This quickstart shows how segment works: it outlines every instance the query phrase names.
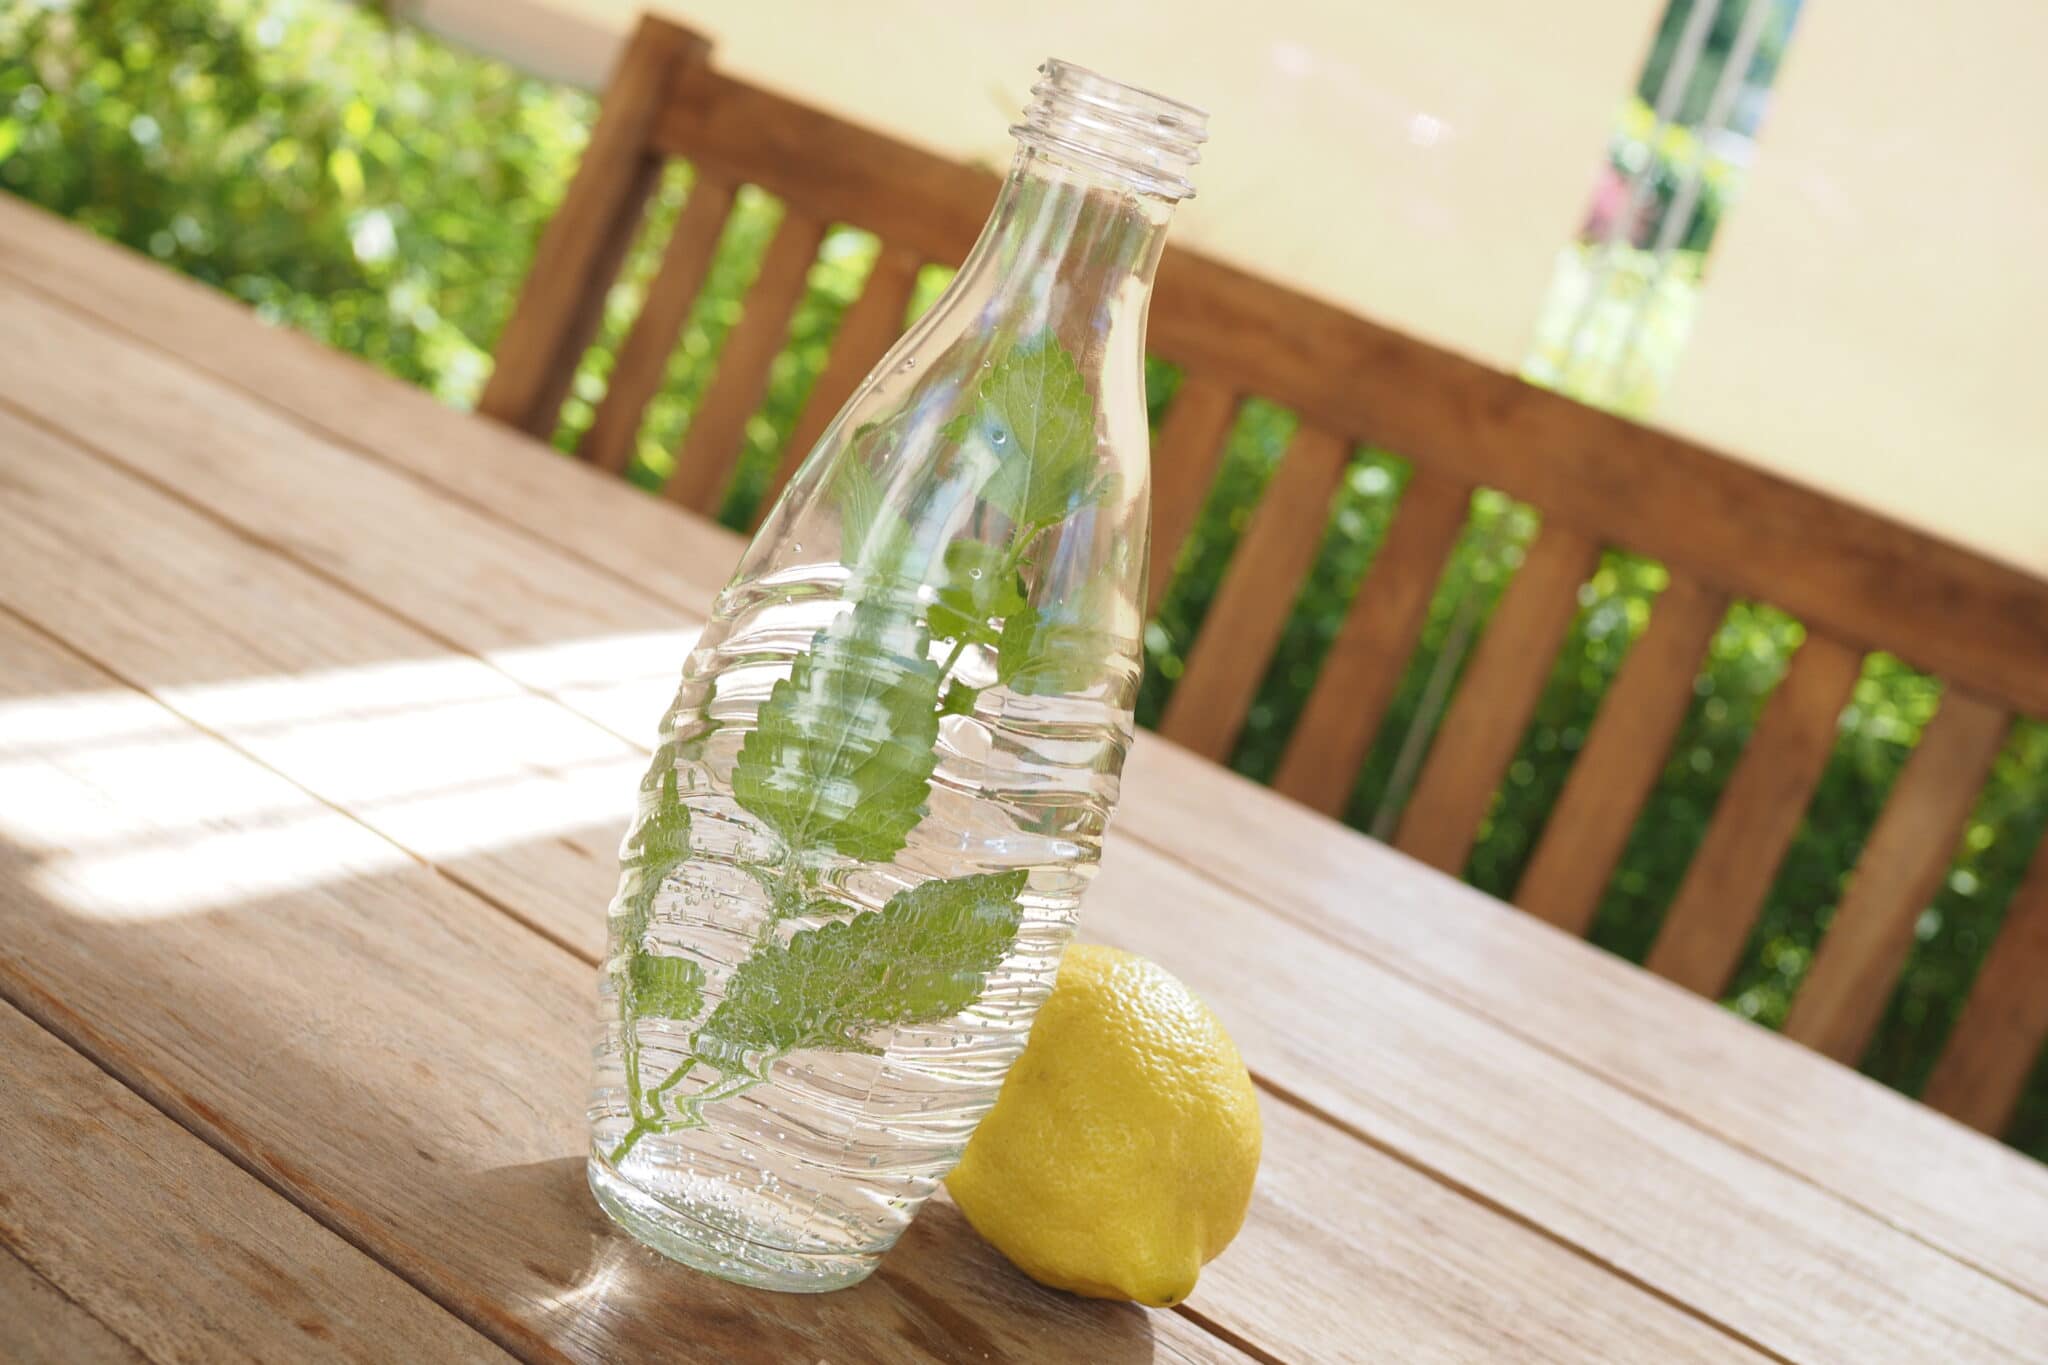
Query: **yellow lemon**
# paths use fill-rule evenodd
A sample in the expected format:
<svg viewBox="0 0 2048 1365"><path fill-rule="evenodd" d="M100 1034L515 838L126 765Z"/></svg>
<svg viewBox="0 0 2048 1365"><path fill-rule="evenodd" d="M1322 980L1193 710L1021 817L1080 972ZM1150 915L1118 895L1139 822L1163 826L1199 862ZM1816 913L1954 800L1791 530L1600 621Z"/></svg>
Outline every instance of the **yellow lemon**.
<svg viewBox="0 0 2048 1365"><path fill-rule="evenodd" d="M976 1229L1027 1274L1042 1283L1091 1297L1125 1299L1161 1308L1179 1302L1193 1290L1201 1267L1223 1249L1243 1225L1261 1149L1261 1125L1251 1082L1235 1045L1209 1010L1177 979L1147 959L1106 947L1076 944L1066 950L1053 991L1033 1024L1029 1042L947 1183L953 1198Z"/></svg>

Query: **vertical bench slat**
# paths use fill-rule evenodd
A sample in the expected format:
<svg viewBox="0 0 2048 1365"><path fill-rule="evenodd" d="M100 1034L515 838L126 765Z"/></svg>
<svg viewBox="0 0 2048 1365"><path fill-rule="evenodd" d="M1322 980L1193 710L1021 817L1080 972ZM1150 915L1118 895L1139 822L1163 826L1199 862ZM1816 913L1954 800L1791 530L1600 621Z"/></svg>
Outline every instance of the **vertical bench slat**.
<svg viewBox="0 0 2048 1365"><path fill-rule="evenodd" d="M1599 545L1560 525L1546 523L1492 616L1443 720L1396 832L1396 847L1452 875L1460 874L1494 795L1528 725L1559 648L1577 610L1579 589L1598 564Z"/></svg>
<svg viewBox="0 0 2048 1365"><path fill-rule="evenodd" d="M1236 412L1236 393L1226 384L1200 373L1188 373L1168 408L1152 456L1152 536L1148 571L1147 614L1155 614L1171 581L1178 554L1210 492Z"/></svg>
<svg viewBox="0 0 2048 1365"><path fill-rule="evenodd" d="M1668 752L1693 698L1693 683L1729 605L1725 595L1676 576L1656 600L1648 627L1630 650L1600 709L1514 895L1514 904L1574 934L1584 935L1644 804L1667 761Z"/></svg>
<svg viewBox="0 0 2048 1365"><path fill-rule="evenodd" d="M1718 803L1646 964L1650 969L1702 995L1715 997L1724 989L1836 743L1838 719L1862 670L1862 654L1820 636L1809 634L1772 695Z"/></svg>
<svg viewBox="0 0 2048 1365"><path fill-rule="evenodd" d="M626 468L648 403L664 378L673 349L706 278L734 200L732 184L702 176L695 182L665 247L658 271L617 357L601 403L577 453L600 468L619 473Z"/></svg>
<svg viewBox="0 0 2048 1365"><path fill-rule="evenodd" d="M830 350L826 365L815 383L753 516L757 527L831 421L901 332L923 259L917 253L885 243L859 295L846 312Z"/></svg>
<svg viewBox="0 0 2048 1365"><path fill-rule="evenodd" d="M494 367L478 406L481 413L545 440L553 436L567 388L601 318L604 299L630 245L659 172L660 158L650 139L681 78L705 65L710 47L701 37L656 19L643 19L609 84L596 126L561 205L547 226L511 317L497 343Z"/></svg>
<svg viewBox="0 0 2048 1365"><path fill-rule="evenodd" d="M785 212L744 302L742 317L725 339L713 377L692 417L673 476L663 492L669 498L706 515L715 513L741 453L746 425L763 401L773 361L785 343L792 316L801 298L826 229L823 221L792 208Z"/></svg>
<svg viewBox="0 0 2048 1365"><path fill-rule="evenodd" d="M1282 792L1330 815L1340 814L1420 636L1445 563L1469 517L1470 487L1418 469L1405 489L1386 537L1359 588L1289 742L1274 784Z"/></svg>
<svg viewBox="0 0 2048 1365"><path fill-rule="evenodd" d="M1163 735L1217 761L1228 759L1302 584L1320 548L1332 498L1349 462L1350 443L1325 431L1305 426L1299 428L1253 517L1189 655L1186 671L1173 693L1161 723Z"/></svg>
<svg viewBox="0 0 2048 1365"><path fill-rule="evenodd" d="M2006 1130L2048 1034L2048 837L2042 838L2019 889L2009 902L2001 927L1922 1096L1924 1103L1995 1136Z"/></svg>
<svg viewBox="0 0 2048 1365"><path fill-rule="evenodd" d="M1878 1024L1912 944L1916 922L1943 881L1977 798L2011 724L2008 712L1950 688L1906 764L1879 817L1812 963L1792 1002L1785 1029L1788 1036L1849 1065L1859 1060Z"/></svg>

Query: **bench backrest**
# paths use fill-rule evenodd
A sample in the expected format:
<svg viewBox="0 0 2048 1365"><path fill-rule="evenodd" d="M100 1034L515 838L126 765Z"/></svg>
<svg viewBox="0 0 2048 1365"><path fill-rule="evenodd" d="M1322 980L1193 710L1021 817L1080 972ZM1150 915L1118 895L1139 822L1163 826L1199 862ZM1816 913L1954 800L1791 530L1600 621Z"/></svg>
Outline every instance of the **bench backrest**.
<svg viewBox="0 0 2048 1365"><path fill-rule="evenodd" d="M1730 779L1647 963L1654 970L1709 996L1724 989L1820 777L1866 651L1885 649L1944 680L1943 702L1890 795L1785 1024L1792 1037L1852 1064L1868 1042L2013 717L2048 716L2048 583L1667 434L1605 414L1188 250L1170 248L1159 272L1149 342L1185 373L1154 444L1153 606L1205 499L1240 403L1256 395L1293 409L1301 424L1244 532L1160 724L1167 736L1219 761L1229 756L1315 554L1332 498L1359 443L1395 452L1414 466L1392 524L1321 671L1275 778L1279 789L1324 812L1341 810L1419 639L1432 595L1477 487L1493 488L1541 509L1542 527L1472 654L1393 837L1396 846L1454 875L1463 868L1603 547L1657 558L1671 578L1601 707L1512 899L1575 934L1584 932L1676 733L1710 640L1735 597L1771 603L1797 616L1807 632ZM705 277L738 187L752 183L787 207L691 422L665 495L707 513L719 506L828 224L855 224L881 239L881 257L837 333L763 506L899 331L920 265L961 261L994 202L997 179L718 72L700 35L648 18L624 52L587 151L502 339L482 410L547 439L665 160L690 161L696 179L577 454L619 471ZM2005 1125L2048 1028L2048 842L2034 860L1926 1092L1927 1101L1989 1131Z"/></svg>

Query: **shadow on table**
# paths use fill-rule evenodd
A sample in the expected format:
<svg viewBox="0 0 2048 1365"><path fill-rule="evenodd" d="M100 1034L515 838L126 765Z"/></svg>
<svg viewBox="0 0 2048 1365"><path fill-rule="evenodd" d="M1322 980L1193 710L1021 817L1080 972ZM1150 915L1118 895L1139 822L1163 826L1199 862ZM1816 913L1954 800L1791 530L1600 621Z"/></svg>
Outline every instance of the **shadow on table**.
<svg viewBox="0 0 2048 1365"><path fill-rule="evenodd" d="M258 1171L292 1199L514 1353L528 1357L710 1361L1069 1361L1111 1365L1222 1350L1186 1319L1054 1293L1028 1281L976 1235L952 1205L935 1200L867 1283L828 1295L783 1295L736 1286L673 1263L639 1245L604 1217L585 1185L582 1149L592 969L421 867L330 879L269 895L235 895L233 870L224 867L220 906L120 920L111 904L70 896L83 864L0 840L0 995L43 1020L196 1132Z"/></svg>
<svg viewBox="0 0 2048 1365"><path fill-rule="evenodd" d="M732 1332L741 1344L760 1315L819 1331L824 1359L895 1358L971 1361L1071 1359L1076 1340L1087 1340L1090 1364L1156 1360L1150 1314L1132 1304L1094 1303L1032 1284L981 1241L955 1207L941 1199L929 1203L874 1276L857 1286L823 1295L790 1295L732 1285L669 1261L626 1235L599 1211L585 1183L585 1162L580 1156L489 1170L467 1182L475 1201L532 1219L539 1209L552 1227L577 1230L588 1250L566 1277L558 1267L529 1262L524 1268L551 1281L556 1293L535 1303L555 1339L575 1335L575 1325L645 1314L680 1295L730 1302L736 1311L708 1319L701 1303L690 1310L699 1350ZM1020 1326L1039 1329L1031 1338L1017 1335Z"/></svg>

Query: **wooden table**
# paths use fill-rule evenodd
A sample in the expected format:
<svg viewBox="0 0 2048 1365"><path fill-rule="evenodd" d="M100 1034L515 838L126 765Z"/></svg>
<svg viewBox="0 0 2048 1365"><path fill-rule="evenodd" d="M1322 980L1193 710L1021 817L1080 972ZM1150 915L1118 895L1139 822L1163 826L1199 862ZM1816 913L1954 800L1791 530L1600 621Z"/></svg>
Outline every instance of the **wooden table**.
<svg viewBox="0 0 2048 1365"><path fill-rule="evenodd" d="M581 1179L594 980L623 811L677 666L738 549L734 537L300 338L269 330L220 297L0 196L0 749L0 1300L0 1357L23 1358L898 1360L2041 1360L2048 1357L2048 1171L1968 1130L1153 738L1140 741L1085 932L1160 959L1211 1001L1262 1083L1267 1150L1248 1226L1179 1311L1154 1313L1044 1292L1014 1272L938 1200L865 1286L821 1298L772 1297L691 1273L633 1245L599 1215Z"/></svg>

